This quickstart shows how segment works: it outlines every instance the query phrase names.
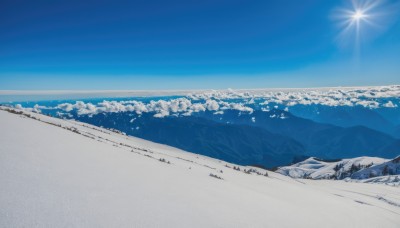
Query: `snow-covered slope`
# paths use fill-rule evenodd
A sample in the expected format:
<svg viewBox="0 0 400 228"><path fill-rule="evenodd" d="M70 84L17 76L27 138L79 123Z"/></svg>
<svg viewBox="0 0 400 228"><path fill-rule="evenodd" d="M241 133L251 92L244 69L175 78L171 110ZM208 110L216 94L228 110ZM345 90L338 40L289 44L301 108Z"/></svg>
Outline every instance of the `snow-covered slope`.
<svg viewBox="0 0 400 228"><path fill-rule="evenodd" d="M355 173L352 176L353 179L364 179L373 178L381 176L394 175L400 175L400 156L396 158L389 161L366 168Z"/></svg>
<svg viewBox="0 0 400 228"><path fill-rule="evenodd" d="M277 171L278 173L295 178L301 178L318 180L321 179L344 179L347 181L356 181L366 183L381 183L400 186L400 156L392 160L374 157L357 157L359 158L345 159L339 161L331 162L324 161L316 158L309 158L303 161L290 166L280 167Z"/></svg>
<svg viewBox="0 0 400 228"><path fill-rule="evenodd" d="M267 171L251 167L239 167L232 164L127 136L78 122L61 120L33 113L15 114L0 109L0 227L400 227L400 188L380 185L331 181L296 180L270 171L268 176L263 175Z"/></svg>

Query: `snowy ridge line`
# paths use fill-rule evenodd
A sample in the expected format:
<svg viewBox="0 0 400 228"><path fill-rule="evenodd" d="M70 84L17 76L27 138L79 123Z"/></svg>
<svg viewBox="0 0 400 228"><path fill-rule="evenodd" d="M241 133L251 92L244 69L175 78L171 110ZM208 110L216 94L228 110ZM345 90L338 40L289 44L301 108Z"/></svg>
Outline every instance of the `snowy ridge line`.
<svg viewBox="0 0 400 228"><path fill-rule="evenodd" d="M6 111L13 114L19 115L23 117L32 119L47 124L64 129L77 134L102 143L106 143L118 148L125 148L125 150L152 159L169 164L174 164L170 161L165 159L165 157L177 159L184 161L210 169L222 173L222 170L217 170L217 168L210 166L210 165L195 161L176 156L171 155L167 153L160 153L150 149L129 145L129 144L110 139L97 135L96 135L73 126L63 126L62 124L44 120L37 116L48 117L45 115L31 112L30 114L25 111L23 111L4 106L0 106L0 110ZM199 159L200 157L205 158L208 160L214 160L219 163L226 163L224 167L238 171L239 171L245 174L255 174L259 176L264 176L268 177L268 172L264 169L257 167L233 165L228 165L229 163L216 159L211 158L196 154L196 158ZM128 140L131 138L124 133L113 129L106 129L86 124L72 120L64 120L64 121L74 125L83 127L89 129L95 130L102 133L106 134L111 135L115 134ZM222 180L225 178L217 178ZM238 168L242 166L242 169Z"/></svg>

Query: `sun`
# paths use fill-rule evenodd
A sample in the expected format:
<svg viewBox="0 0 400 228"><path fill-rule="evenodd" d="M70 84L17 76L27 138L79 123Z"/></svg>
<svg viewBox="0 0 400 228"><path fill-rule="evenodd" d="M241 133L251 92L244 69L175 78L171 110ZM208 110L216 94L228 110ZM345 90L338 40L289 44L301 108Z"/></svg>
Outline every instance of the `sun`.
<svg viewBox="0 0 400 228"><path fill-rule="evenodd" d="M368 33L368 29L372 27L377 27L376 25L377 15L382 14L382 12L377 12L383 10L381 1L375 0L349 0L349 4L345 7L337 9L334 13L334 17L338 22L340 32L338 35L339 41L345 43L351 40L352 43L354 39L356 50L361 42Z"/></svg>
<svg viewBox="0 0 400 228"><path fill-rule="evenodd" d="M354 21L359 21L367 17L366 13L365 15L361 10L356 10L351 16Z"/></svg>

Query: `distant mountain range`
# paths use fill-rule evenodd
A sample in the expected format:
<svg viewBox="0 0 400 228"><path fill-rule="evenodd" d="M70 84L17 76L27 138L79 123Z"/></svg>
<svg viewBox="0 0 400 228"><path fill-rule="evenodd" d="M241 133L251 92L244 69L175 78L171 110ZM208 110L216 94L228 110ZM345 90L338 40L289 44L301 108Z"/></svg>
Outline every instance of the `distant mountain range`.
<svg viewBox="0 0 400 228"><path fill-rule="evenodd" d="M399 115L400 117L400 109L395 108L387 109L384 108L380 109L375 109L365 108L361 106L356 106L352 107L346 106L328 106L318 105L308 106L298 105L290 108L290 112L296 116L312 120L321 123L326 123L338 126L344 127L363 126L386 133L395 137L400 137L399 132L396 132L396 125L400 124Z"/></svg>
<svg viewBox="0 0 400 228"><path fill-rule="evenodd" d="M79 120L108 128L113 128L125 132L130 135L165 144L204 155L243 165L250 164L271 167L290 163L294 157L305 153L305 149L301 143L289 137L280 134L272 133L270 131L257 127L243 125L229 124L224 124L198 117L182 117L154 118L150 115L143 115L139 118L135 117L133 129L129 120L126 119L126 115L122 115L119 113L95 116Z"/></svg>
<svg viewBox="0 0 400 228"><path fill-rule="evenodd" d="M400 125L399 125L395 127L394 135L398 138L400 138Z"/></svg>
<svg viewBox="0 0 400 228"><path fill-rule="evenodd" d="M295 159L302 156L314 156L326 159L348 158L362 156L378 156L386 158L394 157L400 154L399 147L400 141L389 135L364 126L342 127L317 122L295 116L289 112L274 109L268 112L256 111L250 114L234 110L227 110L222 114L216 114L208 112L197 113L191 116L172 116L161 118L155 118L149 113L138 115L134 113L104 113L91 116L75 116L78 120L96 125L119 130L130 135L165 144L204 155L243 165L258 165L270 168L289 164Z"/></svg>
<svg viewBox="0 0 400 228"><path fill-rule="evenodd" d="M241 124L260 127L275 133L291 137L299 142L305 147L307 156L316 156L324 158L341 158L363 156L371 156L378 155L385 158L394 157L400 153L399 148L391 147L390 145L396 144L396 139L389 135L369 128L364 126L346 127L340 127L328 124L324 124L295 116L289 112L275 109L268 112L255 111L250 115L246 114L242 114L238 111L226 111L223 116L206 114L207 117L220 122L228 122L234 124Z"/></svg>

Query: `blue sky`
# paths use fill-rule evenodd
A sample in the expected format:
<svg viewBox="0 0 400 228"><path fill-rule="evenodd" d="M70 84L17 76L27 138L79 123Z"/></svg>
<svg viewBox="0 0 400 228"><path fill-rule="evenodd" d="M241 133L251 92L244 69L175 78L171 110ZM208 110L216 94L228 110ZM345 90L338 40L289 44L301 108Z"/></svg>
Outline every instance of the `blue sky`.
<svg viewBox="0 0 400 228"><path fill-rule="evenodd" d="M283 0L260 1L214 0L190 1L186 0L94 1L53 1L8 0L0 2L0 89L175 89L298 87L376 85L400 84L400 42L399 1L387 0L367 13L374 27L361 21L359 45L355 45L355 33L349 32L344 36L340 36L342 29L338 16L342 16L341 9L353 10L350 1L337 1L305 0L301 1ZM358 1L360 5L368 5L370 1Z"/></svg>

